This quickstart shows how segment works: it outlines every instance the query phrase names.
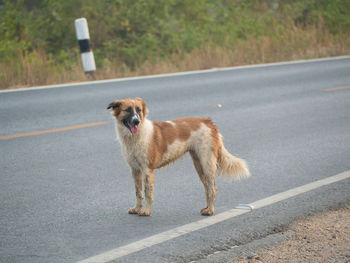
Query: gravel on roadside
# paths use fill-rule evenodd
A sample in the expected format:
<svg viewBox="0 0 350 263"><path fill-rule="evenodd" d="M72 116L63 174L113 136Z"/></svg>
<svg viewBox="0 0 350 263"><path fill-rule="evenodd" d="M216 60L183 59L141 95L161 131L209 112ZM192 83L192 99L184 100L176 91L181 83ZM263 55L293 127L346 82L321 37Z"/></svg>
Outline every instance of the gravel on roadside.
<svg viewBox="0 0 350 263"><path fill-rule="evenodd" d="M244 258L232 261L232 263L282 262L343 262L350 263L350 204L337 210L320 213L294 222L288 229L293 233L291 237L275 247L263 249L258 251L254 251Z"/></svg>

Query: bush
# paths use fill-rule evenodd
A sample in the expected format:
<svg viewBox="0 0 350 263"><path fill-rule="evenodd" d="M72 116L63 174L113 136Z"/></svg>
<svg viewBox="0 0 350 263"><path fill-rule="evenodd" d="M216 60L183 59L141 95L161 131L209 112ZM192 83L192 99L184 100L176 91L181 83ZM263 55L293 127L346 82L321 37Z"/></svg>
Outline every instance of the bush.
<svg viewBox="0 0 350 263"><path fill-rule="evenodd" d="M5 88L18 82L16 79L9 83L10 76L20 79L20 83L26 85L33 84L26 79L28 66L40 68L45 64L46 77L38 77L41 84L44 78L48 81L54 81L56 75L65 75L64 80L82 78L80 72L77 76L69 75L81 70L78 52L78 46L74 29L74 19L86 16L89 25L91 40L100 77L106 77L143 72L144 65L154 65L158 73L160 65L173 70L184 70L181 60L189 55L206 56L208 51L216 52L222 50L245 59L242 63L249 63L265 61L269 58L268 52L280 54L281 58L294 58L296 54L301 54L300 47L307 49L310 42L307 38L312 37L324 45L336 47L328 42L348 43L350 27L350 0L221 0L170 0L166 1L154 0L79 0L75 1L61 0L30 1L18 0L4 0L0 5L0 82L0 86ZM274 50L265 51L253 46L245 50L243 42L248 45L272 43ZM332 54L344 53L346 49L340 44ZM243 48L247 54L239 54L239 48ZM14 73L8 72L9 68L13 68ZM33 74L39 70L31 69ZM178 66L168 66L172 63Z"/></svg>

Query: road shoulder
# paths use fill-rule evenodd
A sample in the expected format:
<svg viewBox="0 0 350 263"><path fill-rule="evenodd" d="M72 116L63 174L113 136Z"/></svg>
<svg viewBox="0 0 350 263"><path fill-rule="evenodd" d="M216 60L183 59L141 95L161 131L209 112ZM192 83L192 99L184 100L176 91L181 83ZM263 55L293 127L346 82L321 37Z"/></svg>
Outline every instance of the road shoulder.
<svg viewBox="0 0 350 263"><path fill-rule="evenodd" d="M202 260L196 262L204 263L219 262L242 263L273 262L350 262L350 202L334 210L317 213L311 216L296 220L283 232L270 235L264 238L239 246L235 246L228 250L215 253Z"/></svg>

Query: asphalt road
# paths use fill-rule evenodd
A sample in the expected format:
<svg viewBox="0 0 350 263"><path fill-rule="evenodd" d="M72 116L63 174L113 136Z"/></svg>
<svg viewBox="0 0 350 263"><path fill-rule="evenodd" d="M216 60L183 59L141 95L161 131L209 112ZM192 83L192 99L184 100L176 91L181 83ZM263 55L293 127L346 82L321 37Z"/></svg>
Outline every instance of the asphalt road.
<svg viewBox="0 0 350 263"><path fill-rule="evenodd" d="M150 110L149 118L153 120L169 120L186 116L211 117L223 134L226 148L235 155L247 159L252 175L249 179L231 183L219 178L216 205L216 214L229 210L240 204L250 203L305 184L350 170L350 69L350 58L220 70L209 72L92 84L45 89L0 93L0 178L0 262L75 262L180 226L203 219L199 212L205 204L204 190L188 156L166 169L156 172L153 212L151 218L127 214L128 208L134 205L134 187L128 168L122 157L119 144L116 140L113 121L105 107L114 99L139 96L145 99ZM286 200L156 245L118 259L117 262L190 262L204 258L209 254L251 241L279 231L295 218L324 209L328 209L350 200L350 180L346 179ZM106 121L87 128L76 126ZM70 130L61 131L56 129L72 126ZM44 130L51 130L44 134L36 133Z"/></svg>

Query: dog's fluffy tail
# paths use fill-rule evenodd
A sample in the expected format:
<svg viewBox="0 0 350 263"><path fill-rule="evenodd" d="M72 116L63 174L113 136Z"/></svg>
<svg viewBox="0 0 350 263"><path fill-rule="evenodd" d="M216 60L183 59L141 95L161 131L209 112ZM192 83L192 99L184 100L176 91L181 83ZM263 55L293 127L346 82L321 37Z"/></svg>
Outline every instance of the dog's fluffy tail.
<svg viewBox="0 0 350 263"><path fill-rule="evenodd" d="M217 161L218 175L225 175L231 179L240 179L251 176L247 165L245 161L246 160L241 159L230 154L226 149L221 140L221 147L219 148L218 157Z"/></svg>

